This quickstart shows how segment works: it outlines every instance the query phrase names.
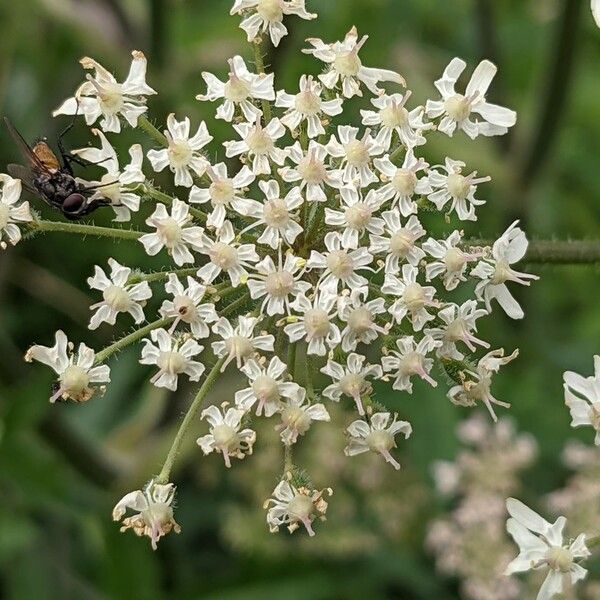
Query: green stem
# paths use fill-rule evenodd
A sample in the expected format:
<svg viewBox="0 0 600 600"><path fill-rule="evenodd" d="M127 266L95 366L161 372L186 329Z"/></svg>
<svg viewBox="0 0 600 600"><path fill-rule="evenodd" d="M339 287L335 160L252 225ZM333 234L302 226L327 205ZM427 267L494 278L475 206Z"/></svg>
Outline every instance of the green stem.
<svg viewBox="0 0 600 600"><path fill-rule="evenodd" d="M97 226L71 222L37 220L26 224L31 231L50 232L60 232L101 237L107 237L115 239L138 240L144 233L132 230Z"/></svg>
<svg viewBox="0 0 600 600"><path fill-rule="evenodd" d="M229 305L219 312L221 316L225 316L230 314L234 312L245 304L249 298L249 294L246 293Z"/></svg>
<svg viewBox="0 0 600 600"><path fill-rule="evenodd" d="M291 478L293 474L293 453L291 445L284 445L284 473L283 475L285 479Z"/></svg>
<svg viewBox="0 0 600 600"><path fill-rule="evenodd" d="M128 279L127 284L130 285L145 281L149 283L168 279L171 274L175 274L179 277L194 276L199 268L195 267L190 267L192 268L187 268L149 273L140 273L134 274Z"/></svg>
<svg viewBox="0 0 600 600"><path fill-rule="evenodd" d="M254 49L256 69L259 74L265 74L265 68L263 58L263 37L261 36L253 43ZM261 102L264 124L267 125L271 120L272 115L270 103L266 100L262 100Z"/></svg>
<svg viewBox="0 0 600 600"><path fill-rule="evenodd" d="M155 200L163 203L169 206L171 206L173 202L173 197L147 183L143 187L144 195L145 195ZM189 208L189 213L202 222L206 222L208 216L202 211L192 207L188 204Z"/></svg>
<svg viewBox="0 0 600 600"><path fill-rule="evenodd" d="M287 364L287 370L293 380L295 376L296 351L297 349L297 343L290 343L288 347Z"/></svg>
<svg viewBox="0 0 600 600"><path fill-rule="evenodd" d="M119 352L128 346L138 341L147 335L153 330L165 327L173 321L173 318L170 317L157 320L141 328L134 331L128 335L118 340L97 354L95 358L95 364L101 364L114 354Z"/></svg>
<svg viewBox="0 0 600 600"><path fill-rule="evenodd" d="M154 126L148 119L145 115L141 115L138 119L138 127L144 131L152 140L160 146L168 147L168 140L165 135Z"/></svg>
<svg viewBox="0 0 600 600"><path fill-rule="evenodd" d="M207 395L217 379L221 374L220 370L227 357L222 357L214 365L204 381L197 394L185 415L183 420L179 428L159 474L155 481L159 483L167 484L169 481L171 470L179 452L182 442L189 427L196 414L201 407Z"/></svg>

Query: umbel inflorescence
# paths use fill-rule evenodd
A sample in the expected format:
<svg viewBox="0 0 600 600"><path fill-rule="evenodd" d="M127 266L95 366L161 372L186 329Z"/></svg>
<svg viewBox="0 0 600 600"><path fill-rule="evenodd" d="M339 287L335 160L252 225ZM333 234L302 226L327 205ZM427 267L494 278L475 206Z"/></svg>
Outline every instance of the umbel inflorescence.
<svg viewBox="0 0 600 600"><path fill-rule="evenodd" d="M80 61L87 73L85 82L53 114L83 116L97 143L72 153L106 171L92 193L111 205L119 226L108 228L40 219L20 197L20 181L1 175L0 228L3 247L19 242L22 231L67 231L111 236L142 245L148 255L165 257L164 270L150 273L127 267L110 258L87 279L98 300L91 307L90 329L133 320L138 329L97 353L83 343L77 347L59 330L54 346L33 345L25 358L49 365L58 377L50 400L90 401L110 384L109 358L132 344L141 343L140 363L151 367L151 383L175 391L182 377L198 383L198 390L159 473L142 490L129 493L115 507L114 518L130 529L156 543L166 533L179 530L171 508L176 489L169 476L182 439L199 410L207 431L198 441L200 452L221 454L226 467L252 453L256 437L251 421L256 418L270 419L280 434L284 464L281 480L264 506L270 530L304 528L313 536L315 520L324 519L331 489L318 489L294 462L293 448L315 423L329 421L328 404L341 401L353 415L346 424L348 456L373 451L398 470L397 437L409 438L412 426L376 401L373 384L381 382L410 395L416 377L433 386L449 383L449 400L461 406L485 405L495 421L494 405L509 406L492 396L492 377L514 357L477 336L477 322L499 307L516 320L524 314L508 288L537 278L512 268L527 252L526 235L513 223L491 246L471 245L463 232L464 222L474 222L486 192L478 187L488 181L454 155L433 166L420 157L429 135L500 136L516 123L515 112L485 100L497 68L487 60L476 66L465 86L457 83L468 65L455 57L435 83L435 97L417 107L398 72L364 66L359 52L367 41L353 26L342 41L330 43L312 37L303 52L313 57L321 75L302 75L297 89L282 91L263 65L263 45L279 45L288 15L314 20L302 0L236 0L230 13L242 16L241 26L255 52L254 65L239 56L231 57L226 79L204 72L205 89L198 97L200 114L216 109L216 117L231 124L231 139L225 143L222 162L208 160L211 137L206 122L171 113L163 135L146 117L148 99L157 92L146 83L146 58L135 50L130 71L123 83L90 57ZM238 375L239 389L221 405L202 406L213 383L224 372ZM126 125L149 137L155 147L145 154L137 143L123 157L111 144ZM165 193L152 184L152 172L171 171L175 193ZM134 220L142 202L155 205L141 232L126 226ZM365 99L356 126L344 110L346 100L357 96ZM448 232L433 238L423 225L423 215L438 219ZM145 315L144 306L153 295L165 297L158 316ZM454 302L455 290L472 296L461 303Z"/></svg>

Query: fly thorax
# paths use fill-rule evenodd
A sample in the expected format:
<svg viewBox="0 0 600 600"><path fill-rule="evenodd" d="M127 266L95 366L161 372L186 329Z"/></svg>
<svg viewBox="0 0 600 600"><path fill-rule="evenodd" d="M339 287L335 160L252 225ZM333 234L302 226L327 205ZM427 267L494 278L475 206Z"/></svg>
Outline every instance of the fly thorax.
<svg viewBox="0 0 600 600"><path fill-rule="evenodd" d="M325 310L318 308L312 308L307 310L304 317L304 325L308 339L321 338L325 337L329 333L330 323L328 314Z"/></svg>
<svg viewBox="0 0 600 600"><path fill-rule="evenodd" d="M123 312L129 309L132 303L127 291L123 288L115 285L109 285L103 292L103 296L104 300L109 307L118 312Z"/></svg>
<svg viewBox="0 0 600 600"><path fill-rule="evenodd" d="M399 258L406 258L414 246L414 238L410 231L405 229L401 229L390 237L390 252L395 256Z"/></svg>
<svg viewBox="0 0 600 600"><path fill-rule="evenodd" d="M73 364L66 368L64 372L60 376L60 388L70 396L75 397L82 395L90 384L88 372L80 366Z"/></svg>
<svg viewBox="0 0 600 600"><path fill-rule="evenodd" d="M466 177L458 173L451 173L447 179L447 187L448 191L452 197L460 200L466 199L469 194L471 187L471 181Z"/></svg>
<svg viewBox="0 0 600 600"><path fill-rule="evenodd" d="M281 22L283 19L283 13L281 0L258 0L257 10L258 14L265 20L269 22Z"/></svg>
<svg viewBox="0 0 600 600"><path fill-rule="evenodd" d="M260 374L255 380L252 385L253 392L259 400L259 401L267 403L277 402L280 398L279 387L276 381L270 376Z"/></svg>
<svg viewBox="0 0 600 600"><path fill-rule="evenodd" d="M448 272L453 273L461 271L467 262L467 258L464 252L462 252L459 248L453 247L448 249L443 259L444 264Z"/></svg>
<svg viewBox="0 0 600 600"><path fill-rule="evenodd" d="M162 372L172 375L177 375L183 372L186 366L187 361L185 357L176 351L166 351L160 353L157 361L157 365Z"/></svg>
<svg viewBox="0 0 600 600"><path fill-rule="evenodd" d="M361 167L366 166L369 162L370 157L368 149L365 143L361 140L353 140L344 145L347 160L350 165L356 167Z"/></svg>
<svg viewBox="0 0 600 600"><path fill-rule="evenodd" d="M402 295L403 302L409 311L417 311L423 308L426 302L426 296L423 287L419 284L415 282L407 285Z"/></svg>
<svg viewBox="0 0 600 600"><path fill-rule="evenodd" d="M362 64L356 52L352 51L338 54L333 63L334 69L343 76L356 76L361 68Z"/></svg>
<svg viewBox="0 0 600 600"><path fill-rule="evenodd" d="M211 262L222 269L227 271L238 265L238 254L236 248L222 242L216 242L210 251Z"/></svg>
<svg viewBox="0 0 600 600"><path fill-rule="evenodd" d="M376 430L371 432L366 436L365 440L370 450L382 453L389 452L390 449L394 447L394 438L388 431L382 430Z"/></svg>
<svg viewBox="0 0 600 600"><path fill-rule="evenodd" d="M373 325L373 318L371 312L365 307L354 308L349 314L347 321L348 326L352 332L353 332L357 335L361 335L370 330Z"/></svg>
<svg viewBox="0 0 600 600"><path fill-rule="evenodd" d="M395 104L393 104L384 108L380 112L381 124L385 127L394 128L403 126L407 124L409 119L408 111L402 106Z"/></svg>
<svg viewBox="0 0 600 600"><path fill-rule="evenodd" d="M165 244L168 248L172 248L181 242L182 236L182 231L181 227L177 221L170 216L159 222L157 225L157 229L162 237Z"/></svg>
<svg viewBox="0 0 600 600"><path fill-rule="evenodd" d="M298 94L295 99L295 109L302 114L308 116L313 116L319 114L321 111L321 99L317 94L310 90L305 90Z"/></svg>
<svg viewBox="0 0 600 600"><path fill-rule="evenodd" d="M209 188L209 194L213 205L222 205L227 206L232 201L235 196L235 190L232 181L228 179L224 179L222 180L218 180L212 183Z"/></svg>
<svg viewBox="0 0 600 600"><path fill-rule="evenodd" d="M460 122L468 118L471 112L471 101L461 94L456 94L448 98L444 103L444 107L449 116L455 121Z"/></svg>
<svg viewBox="0 0 600 600"><path fill-rule="evenodd" d="M285 228L290 220L289 211L283 199L272 199L265 202L263 209L263 215L266 225L278 229Z"/></svg>
<svg viewBox="0 0 600 600"><path fill-rule="evenodd" d="M277 271L268 275L265 280L265 287L268 294L277 298L283 298L289 295L293 291L294 285L294 279L291 273L281 270L282 271Z"/></svg>
<svg viewBox="0 0 600 600"><path fill-rule="evenodd" d="M391 184L399 194L403 196L411 196L414 194L417 183L418 182L416 174L411 169L399 168L393 177Z"/></svg>

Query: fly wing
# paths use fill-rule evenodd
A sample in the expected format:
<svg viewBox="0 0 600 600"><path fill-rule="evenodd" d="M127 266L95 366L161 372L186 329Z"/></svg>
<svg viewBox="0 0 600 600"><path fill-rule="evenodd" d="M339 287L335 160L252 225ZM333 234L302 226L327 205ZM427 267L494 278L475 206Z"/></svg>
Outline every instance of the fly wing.
<svg viewBox="0 0 600 600"><path fill-rule="evenodd" d="M4 120L7 128L19 148L20 151L26 161L29 167L39 172L48 172L48 170L45 166L34 153L32 149L8 119L5 116Z"/></svg>

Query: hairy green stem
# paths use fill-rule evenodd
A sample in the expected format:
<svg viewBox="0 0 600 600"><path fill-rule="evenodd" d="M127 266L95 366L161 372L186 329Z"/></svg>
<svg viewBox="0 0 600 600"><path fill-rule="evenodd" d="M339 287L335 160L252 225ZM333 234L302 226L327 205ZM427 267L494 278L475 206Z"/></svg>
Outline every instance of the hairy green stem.
<svg viewBox="0 0 600 600"><path fill-rule="evenodd" d="M166 147L168 146L168 140L164 134L153 125L145 115L141 115L138 119L138 127L143 131L156 143L161 146Z"/></svg>
<svg viewBox="0 0 600 600"><path fill-rule="evenodd" d="M147 183L143 185L144 194L147 196L155 200L163 203L169 206L171 206L173 202L173 197ZM189 208L189 213L203 223L207 221L207 215L202 211L193 207L188 204Z"/></svg>
<svg viewBox="0 0 600 600"><path fill-rule="evenodd" d="M176 435L159 474L155 481L159 483L165 484L169 482L171 470L179 452L180 447L187 431L196 414L203 404L206 397L218 377L221 376L221 368L227 357L222 357L217 361L208 374L188 410L185 415Z"/></svg>
<svg viewBox="0 0 600 600"><path fill-rule="evenodd" d="M263 38L261 36L253 43L256 67L259 74L265 74L265 67L263 59ZM266 126L271 120L272 115L271 111L271 107L268 100L262 100L261 103L263 114L263 121Z"/></svg>
<svg viewBox="0 0 600 600"><path fill-rule="evenodd" d="M115 239L138 240L144 233L128 229L111 228L72 222L53 221L41 220L35 220L26 225L32 232L60 232L85 235L89 235L99 237L107 237Z"/></svg>
<svg viewBox="0 0 600 600"><path fill-rule="evenodd" d="M171 274L174 274L179 277L194 276L199 268L196 267L190 267L192 268L187 268L147 273L135 273L128 279L127 284L130 285L145 281L149 283L168 279Z"/></svg>

